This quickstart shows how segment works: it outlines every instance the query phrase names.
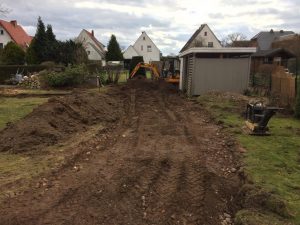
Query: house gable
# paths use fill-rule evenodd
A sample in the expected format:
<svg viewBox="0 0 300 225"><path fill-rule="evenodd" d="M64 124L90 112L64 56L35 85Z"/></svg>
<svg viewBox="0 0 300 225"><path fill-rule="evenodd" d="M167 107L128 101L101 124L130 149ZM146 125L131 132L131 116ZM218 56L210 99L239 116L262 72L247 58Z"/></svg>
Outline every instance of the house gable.
<svg viewBox="0 0 300 225"><path fill-rule="evenodd" d="M29 46L32 40L32 37L28 35L20 25L19 26L16 20L13 20L9 22L2 20L0 20L0 44L1 42L4 47L8 42L12 41L19 45L21 47L25 49Z"/></svg>
<svg viewBox="0 0 300 225"><path fill-rule="evenodd" d="M151 39L147 34L146 32L142 32L142 33L136 41L132 47L133 47L135 51L139 56L143 56L144 62L148 63L152 61L160 61L160 51L153 41ZM129 47L124 53L125 55L130 51L135 54L133 50ZM128 59L129 58L136 55L133 55L130 57L130 55L128 55Z"/></svg>
<svg viewBox="0 0 300 225"><path fill-rule="evenodd" d="M105 56L105 52L104 48L105 46L95 38L93 30L92 32L86 31L88 30L83 29L80 33L76 40L77 41L83 44L83 46L85 49L88 55L88 59L91 60L95 60L99 61L100 60L104 60Z"/></svg>
<svg viewBox="0 0 300 225"><path fill-rule="evenodd" d="M200 27L192 36L181 50L180 52L182 52L190 48L195 47L205 47L220 48L222 47L220 43L220 42L207 24L202 24Z"/></svg>

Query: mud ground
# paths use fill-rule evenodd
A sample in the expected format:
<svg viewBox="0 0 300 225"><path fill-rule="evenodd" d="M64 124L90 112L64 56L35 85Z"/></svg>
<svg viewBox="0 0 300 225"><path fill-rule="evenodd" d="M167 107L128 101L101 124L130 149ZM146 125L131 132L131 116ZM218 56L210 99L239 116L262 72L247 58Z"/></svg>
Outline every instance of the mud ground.
<svg viewBox="0 0 300 225"><path fill-rule="evenodd" d="M96 135L72 148L80 154L67 165L59 170L51 173L40 181L35 180L29 189L19 196L7 199L0 207L0 224L10 225L25 224L53 224L57 225L73 224L126 225L161 224L204 225L231 224L230 219L237 209L235 198L240 185L237 173L238 162L234 155L235 145L212 120L205 110L198 104L181 97L173 87L161 82L137 80L117 88L110 97L112 107L107 107L106 115L118 115L114 119L105 124L100 118L92 121L94 123L102 123L107 128L98 130ZM81 99L81 104L90 109L101 103L92 101L93 107L83 94L77 92L77 98ZM77 123L75 132L69 132L68 138L83 128L82 135L89 130L87 121L86 126L80 127ZM96 107L94 115L98 115L102 111ZM59 143L64 138L58 138L54 140ZM16 146L9 146L4 149L8 150ZM22 127L26 121L30 115L21 123ZM88 114L89 119L94 114ZM23 146L19 141L17 146ZM122 111L122 113L113 113L117 111ZM39 114L35 114L36 120ZM64 120L58 120L61 124ZM228 220L224 222L227 216Z"/></svg>

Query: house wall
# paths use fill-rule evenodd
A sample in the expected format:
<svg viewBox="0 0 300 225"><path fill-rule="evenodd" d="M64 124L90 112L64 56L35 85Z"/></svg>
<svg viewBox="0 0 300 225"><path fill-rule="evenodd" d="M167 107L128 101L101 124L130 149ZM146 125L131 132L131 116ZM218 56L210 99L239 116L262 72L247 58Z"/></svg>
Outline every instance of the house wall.
<svg viewBox="0 0 300 225"><path fill-rule="evenodd" d="M191 94L194 95L200 95L210 91L226 91L242 93L248 86L249 82L250 62L251 62L250 58L230 59L212 59L194 58L194 64L193 66Z"/></svg>
<svg viewBox="0 0 300 225"><path fill-rule="evenodd" d="M213 42L213 48L220 48L222 47L220 43L208 26L206 25L201 31L198 35L192 42L190 46L191 47L208 47L208 42ZM197 43L201 42L202 42L203 46L197 46ZM207 36L205 36L205 32L207 32Z"/></svg>
<svg viewBox="0 0 300 225"><path fill-rule="evenodd" d="M124 59L132 59L132 57L137 56L139 56L135 50L134 50L133 46L129 46L123 54Z"/></svg>
<svg viewBox="0 0 300 225"><path fill-rule="evenodd" d="M137 53L144 58L144 62L148 63L152 61L160 61L160 51L149 37L144 31L142 34L137 40L133 46ZM151 52L148 51L147 46L151 46Z"/></svg>
<svg viewBox="0 0 300 225"><path fill-rule="evenodd" d="M2 36L0 32L0 43L4 44L3 45L3 48L8 42L13 41L11 37L10 36L2 26L0 26L0 31L3 30L3 34Z"/></svg>
<svg viewBox="0 0 300 225"><path fill-rule="evenodd" d="M94 44L94 42L90 37L85 31L81 31L81 32L77 38L77 41L82 43L88 55L88 58L89 60L100 61L104 60L99 53L95 48L99 49L97 50L99 51L103 51Z"/></svg>

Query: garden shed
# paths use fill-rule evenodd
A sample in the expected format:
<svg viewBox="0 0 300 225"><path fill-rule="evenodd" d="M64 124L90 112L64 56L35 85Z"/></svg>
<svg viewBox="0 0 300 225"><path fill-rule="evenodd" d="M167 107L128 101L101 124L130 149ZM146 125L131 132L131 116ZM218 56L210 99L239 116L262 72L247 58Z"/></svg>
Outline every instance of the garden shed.
<svg viewBox="0 0 300 225"><path fill-rule="evenodd" d="M180 73L180 89L187 93L188 96L200 95L210 91L226 91L242 93L248 87L249 83L251 60L251 54L256 53L256 48L214 48L192 47L180 53L181 66Z"/></svg>

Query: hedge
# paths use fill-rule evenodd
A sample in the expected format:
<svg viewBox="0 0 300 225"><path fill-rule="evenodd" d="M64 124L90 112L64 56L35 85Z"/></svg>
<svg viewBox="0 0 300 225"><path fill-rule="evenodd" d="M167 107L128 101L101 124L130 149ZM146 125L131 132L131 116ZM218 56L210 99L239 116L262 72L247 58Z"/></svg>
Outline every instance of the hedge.
<svg viewBox="0 0 300 225"><path fill-rule="evenodd" d="M29 73L38 72L47 68L47 66L43 65L0 65L0 84L3 84L5 80L7 80L9 79L17 73L17 70L20 74L22 71L22 74L26 75Z"/></svg>

